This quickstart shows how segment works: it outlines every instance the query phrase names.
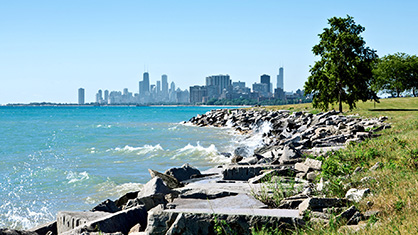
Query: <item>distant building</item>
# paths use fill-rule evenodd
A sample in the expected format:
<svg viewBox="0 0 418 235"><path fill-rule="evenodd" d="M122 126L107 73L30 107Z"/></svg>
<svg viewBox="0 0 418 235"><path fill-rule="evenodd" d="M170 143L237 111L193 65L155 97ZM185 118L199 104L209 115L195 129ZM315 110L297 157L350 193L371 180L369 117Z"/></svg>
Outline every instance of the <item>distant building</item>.
<svg viewBox="0 0 418 235"><path fill-rule="evenodd" d="M271 88L270 77L269 75L268 75L265 74L261 75L260 79L260 83L266 84L267 86L267 92L269 93L271 92Z"/></svg>
<svg viewBox="0 0 418 235"><path fill-rule="evenodd" d="M180 103L184 104L189 103L190 95L188 90L187 89L183 91L179 88L176 91L177 99L176 103Z"/></svg>
<svg viewBox="0 0 418 235"><path fill-rule="evenodd" d="M144 72L143 77L143 89L144 93L149 92L150 86L149 74L148 72Z"/></svg>
<svg viewBox="0 0 418 235"><path fill-rule="evenodd" d="M78 104L80 105L84 105L85 103L85 89L81 88L79 88L78 91Z"/></svg>
<svg viewBox="0 0 418 235"><path fill-rule="evenodd" d="M107 104L109 100L109 91L107 90L105 90L104 95L104 103L106 103Z"/></svg>
<svg viewBox="0 0 418 235"><path fill-rule="evenodd" d="M156 84L156 92L158 96L161 92L161 81L157 81Z"/></svg>
<svg viewBox="0 0 418 235"><path fill-rule="evenodd" d="M162 93L163 99L164 101L168 100L168 93L169 95L168 88L168 82L167 75L163 74L161 77Z"/></svg>
<svg viewBox="0 0 418 235"><path fill-rule="evenodd" d="M190 89L190 103L194 104L199 103L205 102L205 97L207 97L207 90L206 86L201 86L195 85L197 86L191 86Z"/></svg>
<svg viewBox="0 0 418 235"><path fill-rule="evenodd" d="M262 83L254 83L252 86L253 91L254 93L258 93L258 96L261 97L268 97L268 84Z"/></svg>
<svg viewBox="0 0 418 235"><path fill-rule="evenodd" d="M281 88L284 92L284 71L283 67L280 67L279 70L279 74L277 76L277 88Z"/></svg>
<svg viewBox="0 0 418 235"><path fill-rule="evenodd" d="M98 90L97 94L96 95L96 103L101 104L103 103L103 94L102 90Z"/></svg>
<svg viewBox="0 0 418 235"><path fill-rule="evenodd" d="M232 82L233 89L241 89L245 88L245 82L237 81L239 82Z"/></svg>
<svg viewBox="0 0 418 235"><path fill-rule="evenodd" d="M282 88L276 88L274 94L274 98L282 100L285 100L286 96L285 93Z"/></svg>
<svg viewBox="0 0 418 235"><path fill-rule="evenodd" d="M218 96L222 93L224 89L229 89L231 86L231 80L229 75L213 75L206 78L206 86L215 86L218 88L217 95Z"/></svg>

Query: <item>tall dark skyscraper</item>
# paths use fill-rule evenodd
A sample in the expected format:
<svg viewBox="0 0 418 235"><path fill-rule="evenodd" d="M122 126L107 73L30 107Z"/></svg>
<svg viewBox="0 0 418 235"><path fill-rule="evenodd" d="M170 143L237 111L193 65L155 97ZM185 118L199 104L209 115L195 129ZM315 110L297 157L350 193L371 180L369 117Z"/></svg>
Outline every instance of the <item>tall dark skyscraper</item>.
<svg viewBox="0 0 418 235"><path fill-rule="evenodd" d="M144 93L151 91L149 90L150 86L149 74L148 72L144 72L143 77L143 86L142 86Z"/></svg>
<svg viewBox="0 0 418 235"><path fill-rule="evenodd" d="M281 88L284 92L284 71L283 67L280 67L279 70L279 74L277 76L277 88Z"/></svg>
<svg viewBox="0 0 418 235"><path fill-rule="evenodd" d="M270 81L270 76L265 74L263 74L262 76L261 74L260 81L260 82L267 85L267 92L270 92L271 91L270 86L271 86Z"/></svg>
<svg viewBox="0 0 418 235"><path fill-rule="evenodd" d="M78 104L80 105L84 105L85 103L85 89L81 88L79 88L78 91Z"/></svg>
<svg viewBox="0 0 418 235"><path fill-rule="evenodd" d="M161 78L162 82L162 92L163 96L168 96L168 82L167 75L163 74Z"/></svg>

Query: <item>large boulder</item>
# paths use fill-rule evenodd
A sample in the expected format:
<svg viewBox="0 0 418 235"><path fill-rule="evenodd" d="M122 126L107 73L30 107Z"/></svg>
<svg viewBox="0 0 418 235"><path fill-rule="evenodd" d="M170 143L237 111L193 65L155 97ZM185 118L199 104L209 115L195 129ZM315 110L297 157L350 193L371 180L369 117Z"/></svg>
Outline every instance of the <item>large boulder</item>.
<svg viewBox="0 0 418 235"><path fill-rule="evenodd" d="M145 184L142 190L138 193L137 198L139 198L151 196L157 194L166 194L170 192L171 191L169 187L166 185L162 179L158 177L155 177Z"/></svg>
<svg viewBox="0 0 418 235"><path fill-rule="evenodd" d="M159 172L151 169L148 169L149 172L152 178L157 177L161 178L168 187L172 189L176 188L181 187L184 185L180 182L174 177L170 175L162 173Z"/></svg>
<svg viewBox="0 0 418 235"><path fill-rule="evenodd" d="M115 201L116 206L121 209L129 200L137 198L139 191L134 191L136 192L129 192L124 195Z"/></svg>
<svg viewBox="0 0 418 235"><path fill-rule="evenodd" d="M58 234L57 229L57 223L58 222L55 221L51 222L37 226L26 231L30 232L34 232L38 234L39 235L54 234Z"/></svg>
<svg viewBox="0 0 418 235"><path fill-rule="evenodd" d="M5 228L6 229L0 229L0 235L37 235L37 233L32 231L17 230L13 229L9 229Z"/></svg>
<svg viewBox="0 0 418 235"><path fill-rule="evenodd" d="M99 217L94 219L90 217L91 213L99 213L97 212L78 212L78 215L89 219L89 221L85 223L75 226L73 225L77 225L77 218L73 214L72 219L76 223L74 224L67 223L65 219L69 212L59 212L57 217L58 229L58 234L77 234L97 232L104 233L115 233L119 232L123 234L128 234L131 228L138 224L143 228L145 228L147 223L147 212L144 206L137 207L115 213L110 214L106 212L107 215Z"/></svg>
<svg viewBox="0 0 418 235"><path fill-rule="evenodd" d="M182 167L178 168L171 168L166 171L165 174L170 175L177 179L179 181L189 180L193 175L201 175L201 173L198 169L193 167L186 163Z"/></svg>
<svg viewBox="0 0 418 235"><path fill-rule="evenodd" d="M109 215L111 215L111 213L103 212L70 212L62 211L57 213L57 230L58 234L60 234L71 230L79 226L81 226L88 223L105 217Z"/></svg>
<svg viewBox="0 0 418 235"><path fill-rule="evenodd" d="M307 210L316 211L323 211L324 208L339 207L345 206L347 205L347 201L346 199L334 198L318 198L314 197L316 198L309 198L304 200L299 206L299 212L302 216Z"/></svg>
<svg viewBox="0 0 418 235"><path fill-rule="evenodd" d="M299 161L300 161L301 155L300 151L296 150L293 146L289 145L286 145L283 150L283 152L279 159L280 163L283 164L288 164L295 163Z"/></svg>
<svg viewBox="0 0 418 235"><path fill-rule="evenodd" d="M322 170L322 161L309 158L306 158L305 162L303 163L311 169L314 170Z"/></svg>
<svg viewBox="0 0 418 235"><path fill-rule="evenodd" d="M109 199L107 199L98 205L94 207L91 211L98 211L112 213L116 212L120 210L120 208L118 208L115 202Z"/></svg>

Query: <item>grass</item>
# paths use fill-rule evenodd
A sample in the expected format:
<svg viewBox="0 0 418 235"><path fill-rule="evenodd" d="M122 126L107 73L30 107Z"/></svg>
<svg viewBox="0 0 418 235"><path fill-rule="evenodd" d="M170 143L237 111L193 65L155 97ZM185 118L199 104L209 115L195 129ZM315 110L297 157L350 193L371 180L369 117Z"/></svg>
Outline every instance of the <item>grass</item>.
<svg viewBox="0 0 418 235"><path fill-rule="evenodd" d="M357 206L361 211L372 210L379 210L381 214L366 221L367 226L357 234L418 234L418 226L416 219L418 215L418 98L396 98L394 99L382 99L380 103L366 102L357 103L357 108L352 111L348 110L348 106L344 106L344 115L356 115L368 118L375 118L386 115L389 119L385 122L392 124L392 128L381 131L381 136L358 144L351 145L347 149L341 150L323 159L323 176L331 181L326 196L343 196L350 187L371 188L371 195L359 202ZM331 226L313 225L295 233L302 234L322 234L349 233L348 231L338 230L339 225L332 224ZM287 109L294 111L304 111L315 113L321 112L312 108L310 104L301 104L299 105L271 106L265 108L270 110ZM366 170L351 177L343 177L359 166L367 169L377 162L383 163L383 167L373 172ZM360 178L371 177L369 181L360 182Z"/></svg>

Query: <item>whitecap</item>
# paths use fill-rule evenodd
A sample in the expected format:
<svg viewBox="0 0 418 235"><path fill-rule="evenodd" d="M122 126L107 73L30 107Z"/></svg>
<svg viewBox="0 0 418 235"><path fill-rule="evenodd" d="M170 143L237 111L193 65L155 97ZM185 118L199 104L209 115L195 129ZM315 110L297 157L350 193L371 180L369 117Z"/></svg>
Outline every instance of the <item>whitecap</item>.
<svg viewBox="0 0 418 235"><path fill-rule="evenodd" d="M146 154L151 152L160 151L164 151L160 144L158 144L154 146L150 145L145 145L141 147L134 147L127 145L125 147L121 148L118 147L113 149L113 151L118 152L124 152L128 153L131 152L135 152L139 155Z"/></svg>
<svg viewBox="0 0 418 235"><path fill-rule="evenodd" d="M211 144L211 145L207 147L201 146L199 142L197 142L196 146L191 145L190 143L188 144L184 147L175 151L175 154L170 158L173 159L189 158L201 159L203 158L212 162L216 162L220 163L223 162L227 162L227 158L219 154L218 150L214 144Z"/></svg>
<svg viewBox="0 0 418 235"><path fill-rule="evenodd" d="M88 173L85 171L79 173L71 171L67 173L66 179L69 180L68 183L69 184L85 180L90 178Z"/></svg>

